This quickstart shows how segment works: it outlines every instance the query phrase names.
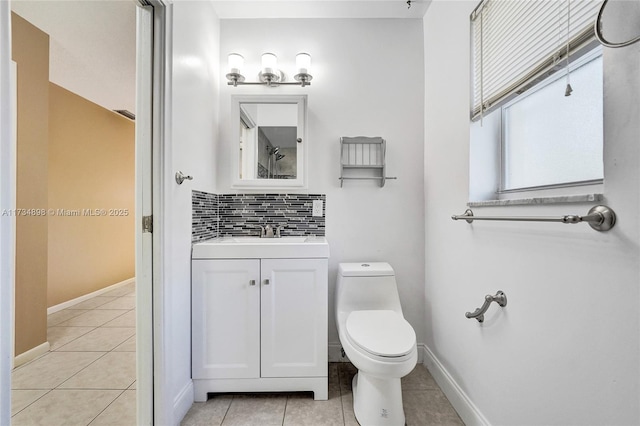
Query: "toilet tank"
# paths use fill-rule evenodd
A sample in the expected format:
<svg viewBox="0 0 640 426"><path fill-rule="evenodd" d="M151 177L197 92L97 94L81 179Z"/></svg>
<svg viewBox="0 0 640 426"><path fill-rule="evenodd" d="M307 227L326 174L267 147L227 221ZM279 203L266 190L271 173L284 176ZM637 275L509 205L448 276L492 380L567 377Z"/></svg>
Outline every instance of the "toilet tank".
<svg viewBox="0 0 640 426"><path fill-rule="evenodd" d="M338 276L336 287L336 311L349 312L356 310L392 310L402 314L402 310L397 289L394 270L388 263L380 262L364 262L360 263L339 263Z"/></svg>

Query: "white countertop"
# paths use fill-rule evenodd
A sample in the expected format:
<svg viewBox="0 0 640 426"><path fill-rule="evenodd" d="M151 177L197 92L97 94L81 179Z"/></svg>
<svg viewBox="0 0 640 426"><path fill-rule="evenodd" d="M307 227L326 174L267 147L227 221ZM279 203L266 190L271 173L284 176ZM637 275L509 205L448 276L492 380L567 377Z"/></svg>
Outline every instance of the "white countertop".
<svg viewBox="0 0 640 426"><path fill-rule="evenodd" d="M240 237L225 237L215 238L192 244L192 259L219 259L242 258L329 258L329 244L324 236L297 236L276 238Z"/></svg>

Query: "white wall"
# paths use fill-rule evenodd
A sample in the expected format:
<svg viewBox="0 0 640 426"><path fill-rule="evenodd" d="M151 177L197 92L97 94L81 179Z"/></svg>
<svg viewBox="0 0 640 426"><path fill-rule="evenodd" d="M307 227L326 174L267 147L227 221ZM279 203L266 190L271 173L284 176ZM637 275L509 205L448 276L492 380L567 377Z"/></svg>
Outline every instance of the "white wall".
<svg viewBox="0 0 640 426"><path fill-rule="evenodd" d="M433 1L424 19L425 53L425 199L426 241L425 264L426 344L434 357L429 364L442 366L477 411L474 415L459 403L469 425L483 421L498 425L604 424L615 425L640 423L639 391L640 329L639 314L639 208L640 43L625 49L605 50L605 202L619 214L615 229L600 234L585 225L497 222L456 223L448 217L465 212L469 189L469 16L477 2ZM476 215L544 215L585 214L591 206L585 203L549 206L473 208ZM485 295L502 289L508 296L507 308L491 307L482 325L463 316L480 305ZM616 19L611 18L606 28L616 28Z"/></svg>
<svg viewBox="0 0 640 426"><path fill-rule="evenodd" d="M193 1L178 1L171 6L172 20L171 72L170 128L166 146L164 193L164 219L167 231L163 245L166 249L162 266L163 280L163 318L153 320L161 323L163 347L160 349L163 375L157 378L164 390L164 400L160 402L161 419L156 419L157 424L178 424L193 402L193 394L191 378L191 319L190 315L191 297L190 277L192 189L213 192L216 184L214 168L218 129L217 112L218 82L220 77L219 54L219 20L209 2ZM186 181L181 185L177 185L173 177L178 170L194 177L194 181Z"/></svg>
<svg viewBox="0 0 640 426"><path fill-rule="evenodd" d="M367 19L263 19L237 20L221 20L221 62L225 67L227 54L234 52L244 55L247 80L256 81L262 52L274 52L278 57L280 66L292 79L295 69L295 54L306 51L312 55L312 85L304 88L283 86L276 88L249 86L231 87L222 82L220 103L221 119L221 148L217 161L218 192L231 193L231 149L229 116L230 94L308 94L308 117L309 193L323 193L327 195L326 234L331 247L330 270L329 342L339 348L334 318L333 294L338 263L356 261L389 261L395 269L405 315L422 341L424 309L422 304L424 275L423 168L423 37L421 20ZM360 136L383 136L387 141L388 175L398 177L398 181L388 181L383 189L371 181L347 181L341 189L339 183L339 137Z"/></svg>

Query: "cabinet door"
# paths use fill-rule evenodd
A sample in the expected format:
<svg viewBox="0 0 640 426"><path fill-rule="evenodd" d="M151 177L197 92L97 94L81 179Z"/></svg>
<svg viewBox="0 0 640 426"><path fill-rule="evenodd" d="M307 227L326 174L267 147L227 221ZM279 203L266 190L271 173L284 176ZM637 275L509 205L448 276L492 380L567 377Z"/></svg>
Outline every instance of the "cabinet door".
<svg viewBox="0 0 640 426"><path fill-rule="evenodd" d="M327 375L327 330L328 326L327 287L327 259L263 259L261 265L261 278L262 282L261 297L262 318L261 327L262 342L261 377L310 377Z"/></svg>
<svg viewBox="0 0 640 426"><path fill-rule="evenodd" d="M193 378L200 379L223 378L258 378L260 371L260 261L256 259L247 260L193 260L192 265L192 362Z"/></svg>

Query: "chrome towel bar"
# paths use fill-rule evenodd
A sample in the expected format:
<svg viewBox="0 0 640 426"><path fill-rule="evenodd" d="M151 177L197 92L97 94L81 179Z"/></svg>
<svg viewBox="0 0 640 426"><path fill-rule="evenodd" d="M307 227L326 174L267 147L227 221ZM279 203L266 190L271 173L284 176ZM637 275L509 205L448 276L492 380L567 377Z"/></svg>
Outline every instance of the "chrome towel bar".
<svg viewBox="0 0 640 426"><path fill-rule="evenodd" d="M491 303L494 302L498 303L502 307L507 306L507 298L505 293L501 291L497 291L496 295L486 295L485 300L482 306L478 308L473 312L466 312L465 317L470 319L475 318L478 322L482 323L484 320L484 314L488 309Z"/></svg>
<svg viewBox="0 0 640 426"><path fill-rule="evenodd" d="M547 222L576 223L587 222L594 229L598 231L608 231L616 224L616 216L614 211L607 206L599 205L591 208L586 216L575 215L567 215L560 217L539 217L517 216L513 217L509 216L474 216L473 211L468 208L463 215L454 215L450 218L454 220L466 220L468 224L476 220L505 221L530 221Z"/></svg>

